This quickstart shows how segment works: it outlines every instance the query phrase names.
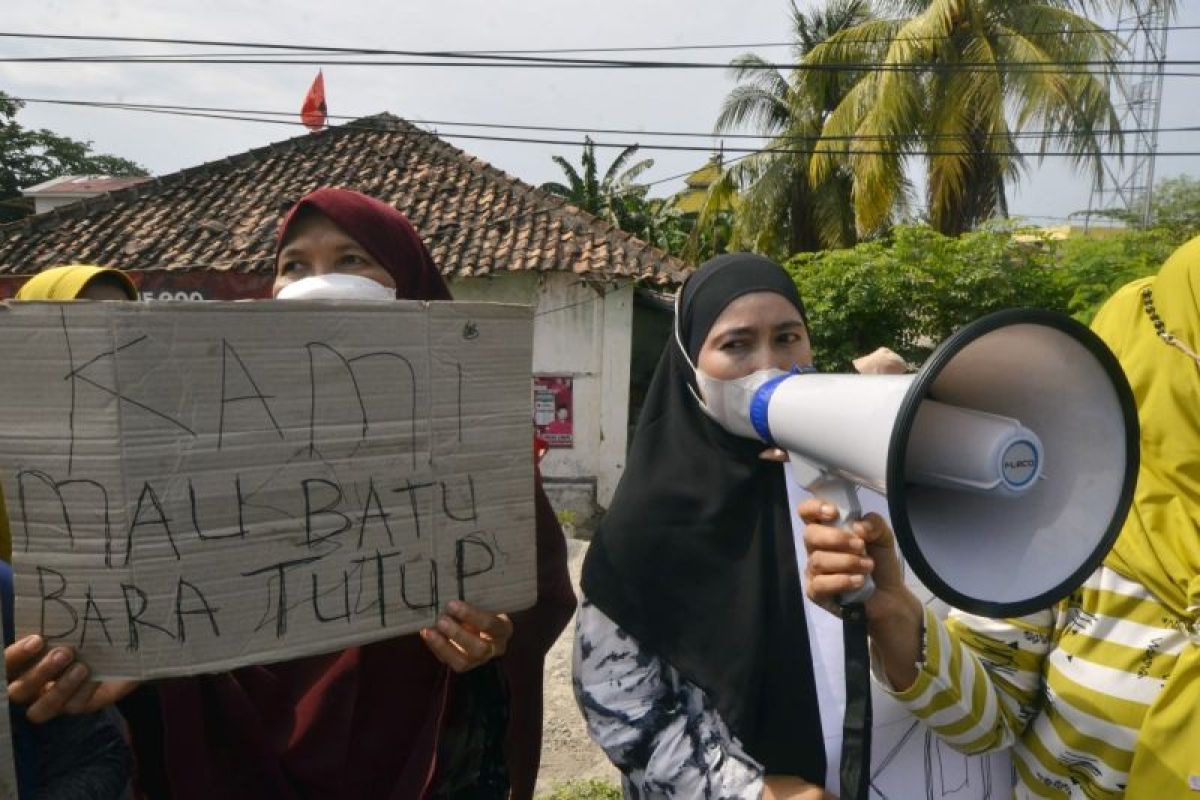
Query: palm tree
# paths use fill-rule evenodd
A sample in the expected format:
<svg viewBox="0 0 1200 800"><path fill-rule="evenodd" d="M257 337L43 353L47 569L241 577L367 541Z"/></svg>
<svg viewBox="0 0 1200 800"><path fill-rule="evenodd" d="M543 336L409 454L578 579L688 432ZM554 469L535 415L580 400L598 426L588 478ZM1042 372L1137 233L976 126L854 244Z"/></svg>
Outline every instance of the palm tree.
<svg viewBox="0 0 1200 800"><path fill-rule="evenodd" d="M619 227L636 233L635 217L644 202L648 187L636 185L635 180L654 165L653 159L645 159L628 165L639 149L638 144L625 147L617 156L605 172L603 178L599 177L594 143L589 137L585 137L581 162L582 174L563 157L554 155L552 159L562 170L568 182L548 182L541 185L542 190L562 197L583 210L602 218Z"/></svg>
<svg viewBox="0 0 1200 800"><path fill-rule="evenodd" d="M1102 153L1120 145L1119 122L1109 95L1110 65L1120 56L1117 38L1080 13L1101 3L1088 0L884 0L879 5L891 15L874 18L837 33L812 49L807 58L813 82L843 88L840 70L870 63L825 121L819 155L812 160L811 177L817 183L848 168L854 177L854 207L859 228L872 228L889 218L902 194L907 160L920 157L927 161L928 220L939 231L954 236L991 217L1007 215L1007 186L1029 165L1017 142L1028 138L1039 157L1053 147L1064 151L1097 182L1102 178Z"/></svg>
<svg viewBox="0 0 1200 800"><path fill-rule="evenodd" d="M741 82L726 98L714 128L718 134L748 126L771 140L764 151L734 163L711 189L708 213L727 207L734 192L741 193L735 223L735 244L778 256L830 247L853 246L857 237L851 201L851 176L847 170L829 169L814 181L810 168L813 142L819 137L826 118L838 105L856 76L847 74L817 84L802 69L785 76L756 55L746 54L734 60L731 74ZM868 0L831 0L824 8L805 14L792 3L793 53L798 63L828 38L867 21L869 12ZM708 215L702 212L700 222L702 228Z"/></svg>

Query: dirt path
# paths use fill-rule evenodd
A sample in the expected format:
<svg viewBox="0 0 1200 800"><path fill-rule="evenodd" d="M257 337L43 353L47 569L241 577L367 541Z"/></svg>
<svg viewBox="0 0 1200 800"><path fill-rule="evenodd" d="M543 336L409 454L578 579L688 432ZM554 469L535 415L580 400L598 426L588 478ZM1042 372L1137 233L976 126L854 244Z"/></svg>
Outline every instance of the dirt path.
<svg viewBox="0 0 1200 800"><path fill-rule="evenodd" d="M589 739L571 688L571 662L574 637L574 619L547 656L545 671L544 726L541 768L537 788L538 794L549 791L560 784L575 780L602 778L619 785L619 774L599 748ZM568 538L571 577L578 593L579 573L587 542Z"/></svg>

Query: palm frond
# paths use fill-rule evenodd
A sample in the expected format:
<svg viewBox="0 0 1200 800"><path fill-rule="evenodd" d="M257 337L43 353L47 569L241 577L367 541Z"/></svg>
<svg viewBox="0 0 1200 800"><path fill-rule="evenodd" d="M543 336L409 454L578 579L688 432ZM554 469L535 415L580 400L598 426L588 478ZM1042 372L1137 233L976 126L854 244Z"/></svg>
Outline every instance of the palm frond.
<svg viewBox="0 0 1200 800"><path fill-rule="evenodd" d="M572 192L571 188L561 183L553 182L547 182L540 185L539 189L546 192L563 197L568 198L572 196Z"/></svg>
<svg viewBox="0 0 1200 800"><path fill-rule="evenodd" d="M609 166L600 182L601 187L607 187L614 184L625 165L638 151L641 148L635 144L624 148L617 156Z"/></svg>
<svg viewBox="0 0 1200 800"><path fill-rule="evenodd" d="M787 126L791 112L786 96L778 96L752 85L741 85L734 88L725 99L714 127L714 132L719 134L746 127L765 134L770 135Z"/></svg>
<svg viewBox="0 0 1200 800"><path fill-rule="evenodd" d="M568 196L582 190L583 185L583 181L579 174L571 164L566 159L561 156L556 155L552 157L552 161L561 168L568 180L569 187Z"/></svg>

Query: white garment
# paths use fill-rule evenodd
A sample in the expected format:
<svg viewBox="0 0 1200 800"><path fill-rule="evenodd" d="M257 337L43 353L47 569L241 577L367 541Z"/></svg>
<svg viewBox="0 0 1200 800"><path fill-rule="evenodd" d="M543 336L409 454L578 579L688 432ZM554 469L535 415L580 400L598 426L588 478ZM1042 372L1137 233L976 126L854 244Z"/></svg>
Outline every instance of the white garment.
<svg viewBox="0 0 1200 800"><path fill-rule="evenodd" d="M873 683L872 688L872 798L879 796L887 800L926 798L933 800L996 800L1012 796L1012 772L1006 753L969 757L958 753L932 735L907 709ZM846 701L842 621L810 601L805 595L805 610L824 737L827 768L826 790L837 795L840 791L839 769L842 743L842 725ZM872 491L859 489L859 500L863 514L875 512L888 519L886 498ZM908 572L909 587L944 618L948 609ZM793 515L797 560L803 585L807 559L803 541L803 523ZM812 495L796 484L789 464L786 468L789 502L793 510Z"/></svg>

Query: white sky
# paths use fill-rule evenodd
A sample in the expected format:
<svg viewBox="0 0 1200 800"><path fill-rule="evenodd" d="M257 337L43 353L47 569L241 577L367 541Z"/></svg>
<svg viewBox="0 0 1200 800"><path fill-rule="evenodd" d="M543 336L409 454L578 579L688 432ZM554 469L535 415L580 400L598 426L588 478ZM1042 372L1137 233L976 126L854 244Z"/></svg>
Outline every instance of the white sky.
<svg viewBox="0 0 1200 800"><path fill-rule="evenodd" d="M788 5L782 0L609 0L602 4L572 0L344 0L337 2L306 0L206 0L201 3L172 0L8 0L0 17L0 31L252 41L396 49L499 49L779 42L789 39ZM324 68L330 113L359 116L388 111L405 118L654 130L709 131L732 81L723 70L600 70L356 67L333 65ZM313 66L0 64L0 89L14 96L297 111L317 68ZM131 158L159 175L303 133L300 127L29 104L17 119L24 124L95 142L96 150ZM1061 159L1051 159L1043 166L1036 166L1009 196L1013 212L1031 217L1060 217L1088 206L1089 180ZM549 156L559 154L577 164L579 148L450 139L454 144L533 184L560 177ZM169 46L0 39L0 56L172 52ZM1167 79L1161 126L1200 125L1199 77ZM644 152L657 161L645 180L664 178L701 166L705 153ZM1171 59L1200 59L1200 30L1172 32L1168 52ZM725 62L740 51L629 54L633 58L669 58ZM1162 157L1157 174L1200 173L1200 158ZM1200 150L1200 135L1175 133L1160 138L1162 151ZM1200 25L1200 3L1182 2L1176 25ZM514 132L510 135L576 140L581 134ZM787 61L786 49L757 49L765 58ZM635 137L604 134L597 140L628 141ZM602 167L617 152L601 151ZM655 193L678 188L670 182ZM1200 66L1175 69L1200 73Z"/></svg>

